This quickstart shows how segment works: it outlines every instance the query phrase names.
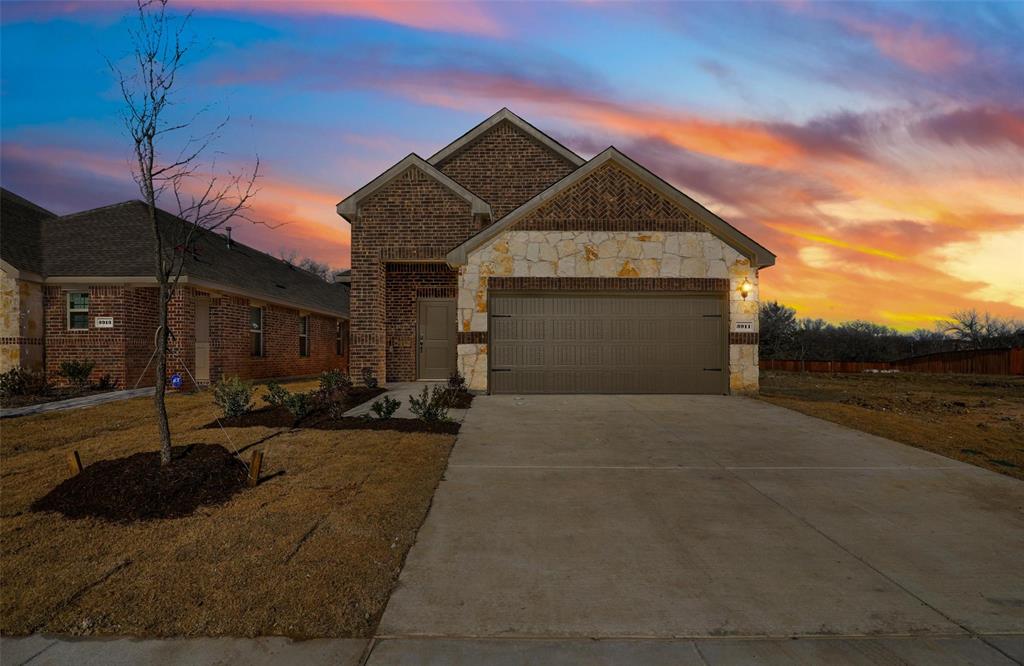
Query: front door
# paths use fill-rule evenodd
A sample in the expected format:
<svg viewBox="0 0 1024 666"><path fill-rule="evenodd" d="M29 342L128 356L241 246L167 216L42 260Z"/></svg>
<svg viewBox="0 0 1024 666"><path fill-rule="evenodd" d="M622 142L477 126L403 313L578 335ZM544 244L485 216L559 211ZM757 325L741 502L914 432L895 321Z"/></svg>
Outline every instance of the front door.
<svg viewBox="0 0 1024 666"><path fill-rule="evenodd" d="M210 302L208 298L200 298L196 299L195 316L195 379L198 384L208 384L210 380L210 367L209 316Z"/></svg>
<svg viewBox="0 0 1024 666"><path fill-rule="evenodd" d="M455 371L456 355L456 302L451 299L423 299L418 301L418 327L417 334L418 364L418 379L446 379Z"/></svg>

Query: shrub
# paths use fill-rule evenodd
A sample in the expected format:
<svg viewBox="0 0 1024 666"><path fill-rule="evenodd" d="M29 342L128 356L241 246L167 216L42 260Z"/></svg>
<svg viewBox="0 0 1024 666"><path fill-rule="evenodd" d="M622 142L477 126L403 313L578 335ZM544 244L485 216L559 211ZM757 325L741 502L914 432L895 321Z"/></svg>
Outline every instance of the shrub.
<svg viewBox="0 0 1024 666"><path fill-rule="evenodd" d="M466 391L466 382L465 377L460 374L457 370L448 377L448 389L455 392L462 392Z"/></svg>
<svg viewBox="0 0 1024 666"><path fill-rule="evenodd" d="M328 396L337 393L347 393L352 386L352 380L344 373L338 369L322 372L320 376L320 383L319 392L323 395Z"/></svg>
<svg viewBox="0 0 1024 666"><path fill-rule="evenodd" d="M298 421L309 415L315 408L314 393L306 393L289 393L284 400L284 406L292 415L296 421Z"/></svg>
<svg viewBox="0 0 1024 666"><path fill-rule="evenodd" d="M96 383L96 388L102 390L111 390L116 388L116 381L112 379L111 375L108 373L104 373L99 379Z"/></svg>
<svg viewBox="0 0 1024 666"><path fill-rule="evenodd" d="M414 415L425 421L435 422L447 420L449 394L446 386L435 385L429 390L425 385L418 398L414 396L410 396L410 409Z"/></svg>
<svg viewBox="0 0 1024 666"><path fill-rule="evenodd" d="M262 399L268 404L273 407L283 407L290 394L291 393L276 382L271 381L266 384L267 389L267 393L263 394Z"/></svg>
<svg viewBox="0 0 1024 666"><path fill-rule="evenodd" d="M401 405L401 401L386 395L379 399L373 402L371 406L371 410L378 419L386 419L391 418Z"/></svg>
<svg viewBox="0 0 1024 666"><path fill-rule="evenodd" d="M365 386L370 389L375 389L378 385L378 381L372 368L367 366L361 369L361 376Z"/></svg>
<svg viewBox="0 0 1024 666"><path fill-rule="evenodd" d="M252 400L251 385L234 376L220 379L215 385L213 391L214 401L222 410L226 418L241 416L252 409Z"/></svg>
<svg viewBox="0 0 1024 666"><path fill-rule="evenodd" d="M60 363L58 374L66 379L72 384L78 388L83 388L88 385L89 377L94 367L94 362L88 361L65 361Z"/></svg>
<svg viewBox="0 0 1024 666"><path fill-rule="evenodd" d="M43 395L49 391L50 386L45 373L29 371L19 368L13 368L0 374L0 396L6 397L24 395Z"/></svg>

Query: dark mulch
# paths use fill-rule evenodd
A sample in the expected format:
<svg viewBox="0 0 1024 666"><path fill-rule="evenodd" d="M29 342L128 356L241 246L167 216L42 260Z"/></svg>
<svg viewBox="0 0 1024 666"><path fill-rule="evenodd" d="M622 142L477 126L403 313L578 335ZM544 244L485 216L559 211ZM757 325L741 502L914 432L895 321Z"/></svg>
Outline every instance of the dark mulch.
<svg viewBox="0 0 1024 666"><path fill-rule="evenodd" d="M309 427L326 416L323 410L318 411L297 422L290 412L283 407L266 406L236 417L220 418L219 426L216 420L206 424L203 428L232 427L294 427L300 425ZM353 408L386 392L383 388L368 388L363 387L352 389L348 392L339 409L343 411Z"/></svg>
<svg viewBox="0 0 1024 666"><path fill-rule="evenodd" d="M188 516L201 506L217 505L225 502L244 488L247 475L246 465L223 446L196 444L172 448L172 462L163 468L160 464L158 451L138 453L127 457L96 462L85 467L81 473L64 481L30 506L32 511L56 511L70 518L95 517L121 523Z"/></svg>
<svg viewBox="0 0 1024 666"><path fill-rule="evenodd" d="M325 419L308 425L307 427L320 430L386 430L408 432L455 434L459 432L460 424L454 421L438 422L430 422L417 419L397 418L381 419L361 417L347 417L339 419Z"/></svg>
<svg viewBox="0 0 1024 666"><path fill-rule="evenodd" d="M457 392L450 395L449 400L449 408L460 409L466 409L470 408L474 397L475 396L467 391Z"/></svg>

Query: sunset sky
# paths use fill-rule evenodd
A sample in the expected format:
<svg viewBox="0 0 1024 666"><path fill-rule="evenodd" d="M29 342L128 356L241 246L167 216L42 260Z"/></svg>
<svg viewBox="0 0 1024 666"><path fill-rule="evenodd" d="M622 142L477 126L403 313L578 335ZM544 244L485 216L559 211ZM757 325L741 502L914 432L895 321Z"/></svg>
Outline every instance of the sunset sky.
<svg viewBox="0 0 1024 666"><path fill-rule="evenodd" d="M851 4L802 2L619 4L599 2L530 3L172 2L172 10L195 10L192 28L198 40L182 82L181 112L215 102L202 124L232 118L221 140L218 168L240 168L259 155L264 172L254 214L278 228L235 225L236 238L272 253L291 248L337 267L348 266L349 227L334 211L337 202L412 151L426 157L505 105L587 158L612 143L777 253L778 263L762 273L762 299L779 299L804 315L834 320L867 319L905 329L928 327L951 311L971 307L1024 320L1024 3ZM1 2L2 48L0 179L4 186L60 214L139 197L128 171L131 149L119 122L120 99L104 58L120 59L128 53L124 4L92 2Z"/></svg>

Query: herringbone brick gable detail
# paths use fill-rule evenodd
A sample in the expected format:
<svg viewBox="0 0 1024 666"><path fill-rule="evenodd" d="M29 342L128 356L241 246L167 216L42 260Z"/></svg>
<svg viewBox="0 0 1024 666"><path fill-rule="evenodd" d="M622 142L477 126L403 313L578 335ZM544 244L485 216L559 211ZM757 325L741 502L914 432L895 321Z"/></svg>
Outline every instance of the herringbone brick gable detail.
<svg viewBox="0 0 1024 666"><path fill-rule="evenodd" d="M689 213L612 162L608 162L513 225L518 230L536 230L659 231L707 231L706 227Z"/></svg>

